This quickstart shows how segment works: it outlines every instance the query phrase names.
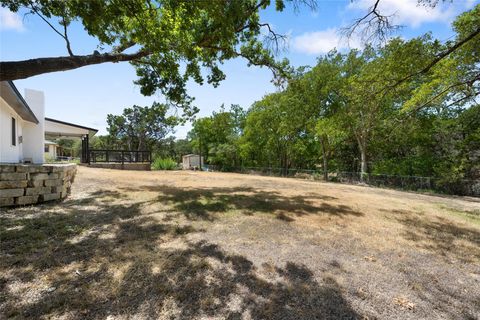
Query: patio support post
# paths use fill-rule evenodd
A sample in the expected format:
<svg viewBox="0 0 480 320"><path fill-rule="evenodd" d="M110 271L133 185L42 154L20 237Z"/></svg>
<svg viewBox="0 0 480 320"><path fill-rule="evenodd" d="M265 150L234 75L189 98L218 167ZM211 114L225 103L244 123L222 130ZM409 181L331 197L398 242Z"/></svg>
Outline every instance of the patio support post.
<svg viewBox="0 0 480 320"><path fill-rule="evenodd" d="M89 165L90 163L90 159L89 142L89 134L87 134L85 135L86 149L86 160Z"/></svg>

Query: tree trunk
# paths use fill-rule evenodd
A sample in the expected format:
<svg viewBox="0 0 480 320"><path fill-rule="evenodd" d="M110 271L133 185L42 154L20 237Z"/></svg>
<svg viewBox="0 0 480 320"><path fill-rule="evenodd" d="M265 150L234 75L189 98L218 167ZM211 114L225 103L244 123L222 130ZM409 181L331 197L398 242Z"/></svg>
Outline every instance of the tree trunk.
<svg viewBox="0 0 480 320"><path fill-rule="evenodd" d="M365 147L363 146L364 147L360 147L361 159L361 173L360 177L362 182L365 182L365 178L367 174L367 159Z"/></svg>
<svg viewBox="0 0 480 320"><path fill-rule="evenodd" d="M85 66L110 62L134 61L150 54L148 52L140 51L133 54L121 54L123 53L113 54L108 53L102 54L96 54L80 56L69 56L55 57L41 58L19 61L8 61L0 62L0 81L23 79L46 73L71 70Z"/></svg>
<svg viewBox="0 0 480 320"><path fill-rule="evenodd" d="M322 139L321 137L321 143L323 159L323 168L324 180L327 181L328 181L328 155L326 149L326 142L323 137Z"/></svg>
<svg viewBox="0 0 480 320"><path fill-rule="evenodd" d="M359 135L355 134L360 152L361 160L360 180L363 182L365 181L365 178L367 174L367 155L366 140L365 135Z"/></svg>
<svg viewBox="0 0 480 320"><path fill-rule="evenodd" d="M202 145L200 137L199 140L199 170L202 171Z"/></svg>

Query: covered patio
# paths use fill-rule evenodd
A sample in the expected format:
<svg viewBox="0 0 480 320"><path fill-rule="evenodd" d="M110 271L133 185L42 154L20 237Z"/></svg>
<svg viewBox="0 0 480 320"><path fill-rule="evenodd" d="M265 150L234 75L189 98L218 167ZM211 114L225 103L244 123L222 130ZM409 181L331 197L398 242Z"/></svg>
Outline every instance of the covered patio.
<svg viewBox="0 0 480 320"><path fill-rule="evenodd" d="M81 139L82 143L81 153L80 158L80 163L89 163L89 137L93 136L99 131L96 129L87 127L54 119L45 117L45 139L50 140L63 138L70 139Z"/></svg>

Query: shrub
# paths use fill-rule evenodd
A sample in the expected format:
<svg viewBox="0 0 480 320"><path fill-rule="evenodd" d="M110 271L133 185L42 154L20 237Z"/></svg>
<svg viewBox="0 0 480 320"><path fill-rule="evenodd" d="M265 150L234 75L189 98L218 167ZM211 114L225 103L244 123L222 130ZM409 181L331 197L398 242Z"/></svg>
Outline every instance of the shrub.
<svg viewBox="0 0 480 320"><path fill-rule="evenodd" d="M176 161L170 158L156 158L153 162L152 164L152 168L155 170L173 170L177 169L178 165L177 165Z"/></svg>

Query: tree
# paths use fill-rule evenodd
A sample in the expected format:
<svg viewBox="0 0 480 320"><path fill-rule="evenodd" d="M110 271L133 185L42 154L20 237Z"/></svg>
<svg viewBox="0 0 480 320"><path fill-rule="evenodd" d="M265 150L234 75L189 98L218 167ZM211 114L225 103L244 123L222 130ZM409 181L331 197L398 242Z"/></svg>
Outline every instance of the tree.
<svg viewBox="0 0 480 320"><path fill-rule="evenodd" d="M127 146L129 150L144 150L154 142L162 139L172 132L174 128L178 123L179 119L174 116L168 116L167 113L169 109L169 105L154 102L151 107L142 107L134 105L132 108L126 108L121 115L117 115L107 114L107 121L109 135L123 142Z"/></svg>
<svg viewBox="0 0 480 320"><path fill-rule="evenodd" d="M151 95L160 90L169 100L185 107L185 111L190 115L197 110L188 107L192 99L188 95L185 87L190 78L202 85L206 77L207 82L215 86L226 77L219 67L224 61L239 57L246 59L249 65L264 66L270 68L276 77L286 76L287 61L275 61L274 52L283 36L275 33L269 24L261 22L259 13L267 8L274 1L276 10L282 12L285 8L285 0L190 1L166 0L134 0L130 1L104 0L74 1L53 0L43 1L21 0L1 0L1 5L14 12L21 9L38 16L50 26L65 42L68 56L37 58L29 60L0 62L0 81L21 79L50 72L63 71L100 63L129 61L136 69L139 79L135 82L140 85L142 94ZM74 44L68 34L68 27L74 21L79 21L89 35L97 38L100 52L96 50L90 55L75 55ZM309 0L291 0L296 7L300 2L313 7L315 3ZM208 70L208 75L204 76L203 70Z"/></svg>
<svg viewBox="0 0 480 320"><path fill-rule="evenodd" d="M210 164L216 165L225 170L239 166L239 138L243 131L243 127L245 122L245 111L238 105L231 105L230 110L227 112L222 104L219 112L214 112L211 116L198 119L193 123L193 127L189 134L192 145L196 151L200 152L204 156L206 161Z"/></svg>

